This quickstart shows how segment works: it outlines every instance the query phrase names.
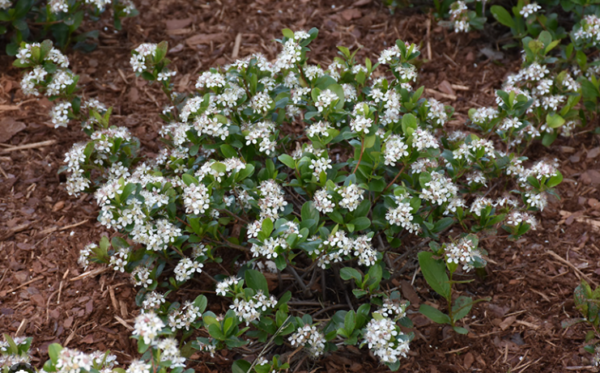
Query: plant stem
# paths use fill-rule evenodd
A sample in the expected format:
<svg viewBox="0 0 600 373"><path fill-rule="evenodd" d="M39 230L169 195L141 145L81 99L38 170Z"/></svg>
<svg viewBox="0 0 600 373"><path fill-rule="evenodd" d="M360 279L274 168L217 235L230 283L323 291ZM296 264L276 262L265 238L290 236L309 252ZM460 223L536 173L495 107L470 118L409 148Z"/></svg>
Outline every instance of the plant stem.
<svg viewBox="0 0 600 373"><path fill-rule="evenodd" d="M359 166L362 159L365 147L365 142L364 135L361 140L361 150L359 158L357 163L352 174L355 174Z"/></svg>

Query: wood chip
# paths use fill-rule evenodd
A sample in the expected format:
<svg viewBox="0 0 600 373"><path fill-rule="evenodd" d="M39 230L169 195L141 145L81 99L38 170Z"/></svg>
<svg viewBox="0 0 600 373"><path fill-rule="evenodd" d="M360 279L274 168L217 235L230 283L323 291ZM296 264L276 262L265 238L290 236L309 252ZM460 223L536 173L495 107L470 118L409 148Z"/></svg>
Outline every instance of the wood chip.
<svg viewBox="0 0 600 373"><path fill-rule="evenodd" d="M134 328L128 324L125 320L120 317L116 315L115 314L115 319L118 323L122 325L126 328L130 330L133 330Z"/></svg>
<svg viewBox="0 0 600 373"><path fill-rule="evenodd" d="M242 38L242 34L240 33L238 33L236 37L234 46L232 54L232 58L236 59L238 56Z"/></svg>
<svg viewBox="0 0 600 373"><path fill-rule="evenodd" d="M425 91L430 94L438 97L439 98L445 98L454 101L458 98L456 97L458 96L446 94L429 88L426 88Z"/></svg>
<svg viewBox="0 0 600 373"><path fill-rule="evenodd" d="M0 150L0 153L5 154L3 153L8 153L13 151L31 149L35 148L39 148L53 145L57 143L57 141L55 140L47 140L47 141L17 146L10 148Z"/></svg>
<svg viewBox="0 0 600 373"><path fill-rule="evenodd" d="M88 277L93 277L97 275L101 274L108 271L110 269L107 267L103 268L101 268L87 272L84 273L76 277L70 279L69 281L72 282Z"/></svg>
<svg viewBox="0 0 600 373"><path fill-rule="evenodd" d="M198 34L186 39L186 44L191 47L195 45L202 44L218 43L223 42L227 40L227 33L216 33L214 34Z"/></svg>

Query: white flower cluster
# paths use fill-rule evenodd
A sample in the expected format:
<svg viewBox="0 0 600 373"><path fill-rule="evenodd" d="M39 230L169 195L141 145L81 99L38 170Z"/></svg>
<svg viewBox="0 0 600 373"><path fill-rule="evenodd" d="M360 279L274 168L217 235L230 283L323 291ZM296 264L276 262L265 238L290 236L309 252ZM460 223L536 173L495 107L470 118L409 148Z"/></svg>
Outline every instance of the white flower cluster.
<svg viewBox="0 0 600 373"><path fill-rule="evenodd" d="M121 248L114 253L110 258L109 265L111 267L116 271L118 271L122 273L125 272L125 267L128 263L129 253L130 255L130 249Z"/></svg>
<svg viewBox="0 0 600 373"><path fill-rule="evenodd" d="M387 318L393 318L397 320L406 316L406 310L408 306L407 302L403 302L399 300L395 300L386 298L383 303L383 304L376 312Z"/></svg>
<svg viewBox="0 0 600 373"><path fill-rule="evenodd" d="M339 230L331 235L323 242L323 246L314 253L318 255L322 249L325 253L319 257L318 264L323 270L332 263L341 262L344 256L354 255L358 260L358 265L370 266L374 265L377 259L377 252L373 247L371 243L371 238L365 235L354 238L347 237L346 232Z"/></svg>
<svg viewBox="0 0 600 373"><path fill-rule="evenodd" d="M384 363L395 363L402 357L406 357L409 350L409 342L399 337L404 335L399 331L395 321L384 317L379 319L374 318L367 324L366 331L364 335L365 341L374 354Z"/></svg>
<svg viewBox="0 0 600 373"><path fill-rule="evenodd" d="M69 120L69 113L72 107L71 102L62 102L54 105L52 109L50 114L52 123L54 124L54 128L63 127L67 127Z"/></svg>
<svg viewBox="0 0 600 373"><path fill-rule="evenodd" d="M0 0L0 9L5 9L3 10L9 9L12 5L12 0Z"/></svg>
<svg viewBox="0 0 600 373"><path fill-rule="evenodd" d="M261 312L265 312L269 309L273 309L278 303L276 298L272 295L269 297L259 290L253 297L247 300L236 298L230 308L234 311L240 322L245 321L247 325L254 321L258 320L261 316Z"/></svg>
<svg viewBox="0 0 600 373"><path fill-rule="evenodd" d="M600 18L595 15L592 14L584 16L580 24L580 28L574 32L574 39L597 44L600 40Z"/></svg>
<svg viewBox="0 0 600 373"><path fill-rule="evenodd" d="M454 24L454 32L466 32L470 31L470 27L468 15L468 9L464 1L456 1L450 5L450 13L451 19Z"/></svg>
<svg viewBox="0 0 600 373"><path fill-rule="evenodd" d="M408 151L408 146L406 145L402 136L393 134L385 141L384 155L385 159L385 165L394 165L398 162L404 157L409 155Z"/></svg>
<svg viewBox="0 0 600 373"><path fill-rule="evenodd" d="M130 59L130 63L135 73L141 73L145 71L149 68L148 62L150 62L150 58L154 55L157 49L157 44L149 43L143 43L136 48L135 48Z"/></svg>
<svg viewBox="0 0 600 373"><path fill-rule="evenodd" d="M170 361L171 363L170 368L173 369L180 367L185 367L185 357L181 356L181 352L178 347L179 343L175 338L166 338L159 341L156 345L162 352L161 357L161 362Z"/></svg>
<svg viewBox="0 0 600 373"><path fill-rule="evenodd" d="M240 279L235 276L232 276L218 283L216 287L216 294L220 296L226 296L229 291L234 287L239 284Z"/></svg>
<svg viewBox="0 0 600 373"><path fill-rule="evenodd" d="M176 309L171 311L168 316L169 327L180 330L184 329L189 330L190 326L199 318L202 317L199 308L195 306L192 302L186 301L181 309Z"/></svg>
<svg viewBox="0 0 600 373"><path fill-rule="evenodd" d="M67 0L50 0L48 4L50 7L51 14L52 13L56 14L61 13L68 13L69 9L69 4L68 6Z"/></svg>
<svg viewBox="0 0 600 373"><path fill-rule="evenodd" d="M204 214L206 210L210 208L210 197L208 189L205 185L201 183L197 185L192 183L188 186L184 186L183 191L183 198L187 213L190 214L192 213L196 215Z"/></svg>
<svg viewBox="0 0 600 373"><path fill-rule="evenodd" d="M360 188L357 184L350 184L352 185L338 187L337 192L341 195L342 199L339 203L340 207L348 209L350 211L354 211L358 206L363 199L364 189Z"/></svg>
<svg viewBox="0 0 600 373"><path fill-rule="evenodd" d="M113 367L118 364L116 356L97 351L88 354L77 350L71 349L65 347L60 351L56 365L57 371L60 373L66 373L79 372L80 370L91 371L92 368L103 373L107 372L111 372Z"/></svg>
<svg viewBox="0 0 600 373"><path fill-rule="evenodd" d="M312 356L317 357L323 354L325 346L326 341L324 335L318 330L316 326L306 325L300 328L294 333L290 336L289 341L293 347L299 347L301 346L309 348L309 351Z"/></svg>
<svg viewBox="0 0 600 373"><path fill-rule="evenodd" d="M146 288L153 284L154 280L150 277L151 273L151 269L147 267L143 266L139 266L134 269L131 275L135 286L142 286Z"/></svg>
<svg viewBox="0 0 600 373"><path fill-rule="evenodd" d="M532 3L525 5L519 12L522 16L526 18L530 16L531 15L533 15L543 8L537 4L538 3L532 2Z"/></svg>
<svg viewBox="0 0 600 373"><path fill-rule="evenodd" d="M282 52L278 56L276 61L273 68L277 71L292 69L301 59L302 47L298 44L303 40L310 37L308 33L301 31L296 31L294 37L295 38L288 39L284 45Z"/></svg>
<svg viewBox="0 0 600 373"><path fill-rule="evenodd" d="M242 130L246 139L246 145L255 144L259 144L259 151L269 155L275 151L276 141L271 140L271 138L276 126L274 122L268 121L260 121L260 122L249 124L243 124Z"/></svg>
<svg viewBox="0 0 600 373"><path fill-rule="evenodd" d="M495 159L496 157L494 145L491 140L481 139L476 138L471 140L471 142L467 144L466 142L462 143L459 148L453 151L453 155L455 159L460 160L464 160L473 161L483 157L490 159Z"/></svg>
<svg viewBox="0 0 600 373"><path fill-rule="evenodd" d="M386 214L386 218L390 224L400 226L412 233L420 231L420 225L416 223L412 223L414 218L412 214L413 210L409 202L404 202L405 196L400 196L395 198L397 206L396 208L389 208Z"/></svg>
<svg viewBox="0 0 600 373"><path fill-rule="evenodd" d="M326 189L321 189L314 193L314 205L316 209L320 212L325 214L330 213L334 211L335 205L333 198L327 191Z"/></svg>
<svg viewBox="0 0 600 373"><path fill-rule="evenodd" d="M427 182L421 192L420 197L429 201L435 204L440 205L453 199L458 194L458 188L452 181L452 180L446 177L441 173L434 170L431 174L431 181Z"/></svg>
<svg viewBox="0 0 600 373"><path fill-rule="evenodd" d="M339 97L332 91L328 89L324 89L326 90L321 91L315 104L319 112L323 112L326 109L330 108L331 105L339 100Z"/></svg>
<svg viewBox="0 0 600 373"><path fill-rule="evenodd" d="M126 371L126 373L149 373L152 369L152 365L148 363L141 360L133 360L130 364Z"/></svg>
<svg viewBox="0 0 600 373"><path fill-rule="evenodd" d="M143 310L148 311L154 310L160 308L161 305L165 303L165 299L164 295L155 291L152 291L145 294L144 302L143 300L142 305Z"/></svg>
<svg viewBox="0 0 600 373"><path fill-rule="evenodd" d="M155 313L150 311L151 312L142 313L136 317L134 327L133 335L137 336L143 340L145 344L149 345L153 343L157 337L159 332L165 327L164 323Z"/></svg>
<svg viewBox="0 0 600 373"><path fill-rule="evenodd" d="M326 132L332 128L329 122L324 121L320 121L311 125L307 128L306 129L307 136L312 137L321 136L325 137L328 136L328 132Z"/></svg>
<svg viewBox="0 0 600 373"><path fill-rule="evenodd" d="M310 164L309 168L313 170L313 174L318 181L321 173L322 172L328 173L327 172L328 169L332 169L332 163L331 159L327 158L319 158L315 160L311 160L311 164Z"/></svg>
<svg viewBox="0 0 600 373"><path fill-rule="evenodd" d="M472 241L466 238L462 238L456 243L451 243L446 246L446 259L448 263L463 264L463 270L467 271L467 272L474 268L474 263L476 259L481 257L480 252L476 248Z"/></svg>
<svg viewBox="0 0 600 373"><path fill-rule="evenodd" d="M201 74L197 80L196 85L195 84L196 89L209 88L220 88L225 87L226 81L223 75L218 72L206 71Z"/></svg>
<svg viewBox="0 0 600 373"><path fill-rule="evenodd" d="M182 258L178 263L174 270L175 275L178 282L183 282L187 281L193 277L194 273L201 273L204 266L204 264L200 262L194 261L189 258Z"/></svg>
<svg viewBox="0 0 600 373"><path fill-rule="evenodd" d="M29 350L27 354L13 354L9 352L11 345L5 340L0 340L0 367L8 368L20 363L29 363L31 359L29 352ZM12 338L14 343L19 347L27 342L28 337L20 337L16 336Z"/></svg>
<svg viewBox="0 0 600 373"><path fill-rule="evenodd" d="M439 146L438 142L435 136L430 132L424 129L417 128L412 135L412 144L414 148L420 151L431 148L437 149Z"/></svg>
<svg viewBox="0 0 600 373"><path fill-rule="evenodd" d="M448 115L445 108L444 104L440 102L433 98L429 98L428 101L429 110L427 115L429 119L431 119L434 124L440 125L444 125L448 118Z"/></svg>
<svg viewBox="0 0 600 373"><path fill-rule="evenodd" d="M538 223L534 216L528 213L524 212L516 211L512 211L508 216L506 220L506 224L513 227L519 226L522 223L526 223L530 225L531 229L536 230Z"/></svg>
<svg viewBox="0 0 600 373"><path fill-rule="evenodd" d="M94 243L90 243L87 245L82 249L81 248L80 254L78 260L78 264L82 266L86 270L89 265L89 258L92 253L94 249L98 248L98 246Z"/></svg>

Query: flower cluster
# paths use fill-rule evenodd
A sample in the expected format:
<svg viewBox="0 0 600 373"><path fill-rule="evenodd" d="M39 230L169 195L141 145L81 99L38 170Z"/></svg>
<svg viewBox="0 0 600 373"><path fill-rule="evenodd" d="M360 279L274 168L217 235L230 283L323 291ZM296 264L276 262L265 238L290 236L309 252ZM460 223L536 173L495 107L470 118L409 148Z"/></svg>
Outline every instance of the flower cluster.
<svg viewBox="0 0 600 373"><path fill-rule="evenodd" d="M383 363L395 363L402 357L406 357L409 350L408 340L393 320L389 318L381 316L381 317L372 319L368 324L364 335L365 341L369 348Z"/></svg>
<svg viewBox="0 0 600 373"><path fill-rule="evenodd" d="M289 341L293 347L298 347L302 346L307 348L312 356L317 357L323 354L325 346L325 338L323 334L319 331L315 325L304 325L289 337Z"/></svg>

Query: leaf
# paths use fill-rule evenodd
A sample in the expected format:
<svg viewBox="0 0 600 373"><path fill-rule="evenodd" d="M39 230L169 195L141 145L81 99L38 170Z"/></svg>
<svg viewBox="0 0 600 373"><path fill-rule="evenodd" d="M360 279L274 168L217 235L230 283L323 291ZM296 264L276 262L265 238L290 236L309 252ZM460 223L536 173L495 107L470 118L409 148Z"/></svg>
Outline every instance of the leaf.
<svg viewBox="0 0 600 373"><path fill-rule="evenodd" d="M293 39L294 37L294 32L290 29L286 28L282 30L282 34L286 37L290 39Z"/></svg>
<svg viewBox="0 0 600 373"><path fill-rule="evenodd" d="M421 304L420 309L419 307L419 312L431 320L439 324L450 324L451 322L450 317L437 309L433 307L426 304Z"/></svg>
<svg viewBox="0 0 600 373"><path fill-rule="evenodd" d="M271 219L269 218L265 218L262 223L261 231L265 234L266 237L269 237L271 234L273 230L273 223Z"/></svg>
<svg viewBox="0 0 600 373"><path fill-rule="evenodd" d="M349 280L353 278L354 279L359 282L363 281L362 280L362 276L359 271L353 268L349 267L345 267L340 270L340 277L344 280Z"/></svg>
<svg viewBox="0 0 600 373"><path fill-rule="evenodd" d="M288 167L292 169L296 169L296 161L290 156L286 154L283 154L278 157L279 161L286 165Z"/></svg>
<svg viewBox="0 0 600 373"><path fill-rule="evenodd" d="M192 175L185 173L182 175L182 179L184 183L188 186L189 186L192 184L198 185L199 183L198 179Z"/></svg>
<svg viewBox="0 0 600 373"><path fill-rule="evenodd" d="M228 158L237 157L238 155L235 149L231 146L227 144L224 144L220 146L221 152L223 153L224 157Z"/></svg>
<svg viewBox="0 0 600 373"><path fill-rule="evenodd" d="M457 333L465 335L468 334L468 330L465 328L457 326L454 326L453 329Z"/></svg>
<svg viewBox="0 0 600 373"><path fill-rule="evenodd" d="M206 309L208 300L207 300L206 296L202 295L199 295L194 301L194 306L198 308L200 313L203 313L205 310Z"/></svg>
<svg viewBox="0 0 600 373"><path fill-rule="evenodd" d="M446 272L446 264L441 260L437 259L433 259L433 253L424 251L418 254L419 265L426 280L433 290L443 297L447 299L450 297L450 288L449 279Z"/></svg>
<svg viewBox="0 0 600 373"><path fill-rule="evenodd" d="M347 333L349 333L349 334L353 332L356 325L356 315L354 310L352 310L348 312L347 311L344 322L344 327Z"/></svg>
<svg viewBox="0 0 600 373"><path fill-rule="evenodd" d="M454 304L452 308L453 312L453 317L455 322L461 319L467 315L470 311L472 307L473 303L471 297L461 296L456 299Z"/></svg>
<svg viewBox="0 0 600 373"><path fill-rule="evenodd" d="M265 277L261 272L251 269L247 269L244 276L245 282L248 287L256 291L261 290L265 295L269 295L268 285L267 281Z"/></svg>
<svg viewBox="0 0 600 373"><path fill-rule="evenodd" d="M503 7L498 5L493 5L490 10L495 19L500 23L510 28L515 28L515 24L513 19L509 12L504 8Z"/></svg>
<svg viewBox="0 0 600 373"><path fill-rule="evenodd" d="M48 348L48 353L50 358L55 365L58 361L59 356L62 349L61 345L57 343L52 343Z"/></svg>
<svg viewBox="0 0 600 373"><path fill-rule="evenodd" d="M552 114L548 113L546 117L546 121L548 126L551 128L557 128L562 126L565 122L565 121L560 115L556 114Z"/></svg>
<svg viewBox="0 0 600 373"><path fill-rule="evenodd" d="M354 230L357 231L363 230L368 228L371 226L371 222L369 218L365 217L360 217L355 219L354 219L349 223L353 225L354 225Z"/></svg>

